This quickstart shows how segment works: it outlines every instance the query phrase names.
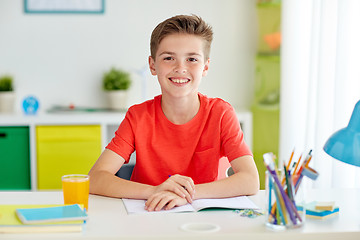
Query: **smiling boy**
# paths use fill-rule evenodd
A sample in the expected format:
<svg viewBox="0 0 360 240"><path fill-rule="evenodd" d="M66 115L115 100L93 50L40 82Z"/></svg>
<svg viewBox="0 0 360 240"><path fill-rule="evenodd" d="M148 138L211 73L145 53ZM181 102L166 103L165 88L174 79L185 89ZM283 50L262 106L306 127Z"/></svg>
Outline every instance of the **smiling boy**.
<svg viewBox="0 0 360 240"><path fill-rule="evenodd" d="M149 101L130 107L113 138L90 171L90 193L121 198L147 199L146 209L150 211L165 209L170 209L176 206L180 206L199 198L220 198L255 194L259 188L259 179L257 170L250 150L244 141L243 135L234 110L228 103L218 98L210 98L198 92L202 77L207 75L210 61L209 54L213 35L211 27L204 22L200 17L195 16L179 15L166 20L158 25L154 30L151 37L151 55L149 59L149 65L152 75L156 76L160 85L162 94ZM136 150L137 161L130 181L116 177L115 174L124 163L129 163L130 155ZM219 159L224 156L228 158L235 174L227 178L216 181L218 171Z"/></svg>

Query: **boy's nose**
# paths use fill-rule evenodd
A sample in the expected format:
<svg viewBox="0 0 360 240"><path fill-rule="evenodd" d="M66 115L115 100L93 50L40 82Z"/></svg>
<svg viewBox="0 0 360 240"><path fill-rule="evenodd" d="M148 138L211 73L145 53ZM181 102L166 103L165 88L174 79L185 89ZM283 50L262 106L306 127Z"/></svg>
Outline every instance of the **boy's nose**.
<svg viewBox="0 0 360 240"><path fill-rule="evenodd" d="M185 64L179 63L175 66L174 71L177 73L183 74L187 72L187 70L185 66L183 65Z"/></svg>

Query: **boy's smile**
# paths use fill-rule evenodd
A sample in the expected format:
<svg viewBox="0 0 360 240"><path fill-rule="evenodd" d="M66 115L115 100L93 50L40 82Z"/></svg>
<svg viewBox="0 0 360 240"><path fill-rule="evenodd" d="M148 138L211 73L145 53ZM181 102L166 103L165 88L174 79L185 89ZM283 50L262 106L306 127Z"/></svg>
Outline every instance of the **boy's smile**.
<svg viewBox="0 0 360 240"><path fill-rule="evenodd" d="M208 70L209 60L204 60L204 40L200 37L188 34L171 34L163 39L160 43L156 55L156 60L149 56L149 63L151 72L153 75L157 75L159 83L161 87L163 97L197 97L198 88L203 76L205 76Z"/></svg>
<svg viewBox="0 0 360 240"><path fill-rule="evenodd" d="M190 81L190 79L186 78L178 78L172 77L168 79L175 83L180 84L180 85L186 83Z"/></svg>

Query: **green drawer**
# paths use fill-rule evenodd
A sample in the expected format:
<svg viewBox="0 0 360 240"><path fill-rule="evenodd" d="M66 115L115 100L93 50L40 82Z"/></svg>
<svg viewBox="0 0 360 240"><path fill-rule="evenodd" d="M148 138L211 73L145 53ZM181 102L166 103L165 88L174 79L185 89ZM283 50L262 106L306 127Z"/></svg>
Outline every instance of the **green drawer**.
<svg viewBox="0 0 360 240"><path fill-rule="evenodd" d="M30 179L30 166L29 133L29 127L0 127L0 190L28 190L31 188Z"/></svg>

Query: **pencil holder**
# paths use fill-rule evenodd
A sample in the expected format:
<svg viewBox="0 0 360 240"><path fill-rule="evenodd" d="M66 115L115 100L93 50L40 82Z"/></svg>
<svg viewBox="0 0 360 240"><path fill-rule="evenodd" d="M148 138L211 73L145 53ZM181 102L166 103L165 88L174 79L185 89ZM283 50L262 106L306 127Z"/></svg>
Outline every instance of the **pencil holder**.
<svg viewBox="0 0 360 240"><path fill-rule="evenodd" d="M302 211L302 206L304 206L304 199L305 197L304 188L301 183L302 179L297 176L293 176L289 171L285 172L287 170L273 170L275 171L267 170L265 176L266 174L265 188L266 186L266 218L265 223L267 227L273 230L282 230L301 227L305 222L305 211Z"/></svg>

